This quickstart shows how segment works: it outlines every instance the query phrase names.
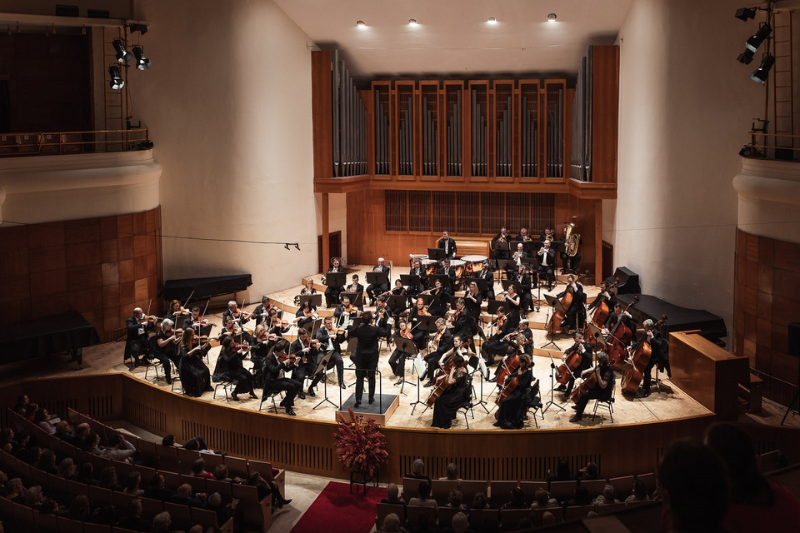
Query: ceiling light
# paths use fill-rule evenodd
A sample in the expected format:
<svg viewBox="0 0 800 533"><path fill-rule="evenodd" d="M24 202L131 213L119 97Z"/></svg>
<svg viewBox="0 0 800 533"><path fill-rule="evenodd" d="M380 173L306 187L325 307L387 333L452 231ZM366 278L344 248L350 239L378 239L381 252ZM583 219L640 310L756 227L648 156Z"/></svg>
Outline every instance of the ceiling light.
<svg viewBox="0 0 800 533"><path fill-rule="evenodd" d="M754 54L753 52L748 49L747 48L744 52L739 55L737 59L740 63L745 64L750 64L752 61Z"/></svg>
<svg viewBox="0 0 800 533"><path fill-rule="evenodd" d="M130 62L134 57L132 53L126 50L124 43L121 39L115 39L112 41L112 45L116 51L116 58L119 63Z"/></svg>
<svg viewBox="0 0 800 533"><path fill-rule="evenodd" d="M418 24L416 20L416 19L411 18L413 19L409 19L408 24L408 25L413 26L417 26Z"/></svg>
<svg viewBox="0 0 800 533"><path fill-rule="evenodd" d="M361 20L357 21L357 27L360 29L365 29L366 27L366 23L363 21L359 21Z"/></svg>
<svg viewBox="0 0 800 533"><path fill-rule="evenodd" d="M771 54L767 54L762 61L761 65L754 71L750 78L754 81L761 83L765 83L768 77L769 73L775 62L775 57Z"/></svg>
<svg viewBox="0 0 800 533"><path fill-rule="evenodd" d="M142 46L137 45L133 47L133 53L136 60L136 67L140 70L144 70L150 68L152 64L151 60L144 55Z"/></svg>
<svg viewBox="0 0 800 533"><path fill-rule="evenodd" d="M735 12L735 17L743 21L747 21L749 19L754 19L756 12L756 8L740 8Z"/></svg>
<svg viewBox="0 0 800 533"><path fill-rule="evenodd" d="M557 20L557 16L555 13L551 13L547 15L548 22L556 22Z"/></svg>
<svg viewBox="0 0 800 533"><path fill-rule="evenodd" d="M756 52L759 47L763 42L770 34L772 30L771 26L767 23L764 23L753 36L750 37L745 44L746 48L752 51L752 52Z"/></svg>
<svg viewBox="0 0 800 533"><path fill-rule="evenodd" d="M115 65L111 65L108 70L111 79L109 83L112 90L119 90L124 87L125 81L121 77L121 72L119 66Z"/></svg>
<svg viewBox="0 0 800 533"><path fill-rule="evenodd" d="M489 17L489 19L487 21L488 24L492 24L493 25L497 23L497 21L495 17Z"/></svg>

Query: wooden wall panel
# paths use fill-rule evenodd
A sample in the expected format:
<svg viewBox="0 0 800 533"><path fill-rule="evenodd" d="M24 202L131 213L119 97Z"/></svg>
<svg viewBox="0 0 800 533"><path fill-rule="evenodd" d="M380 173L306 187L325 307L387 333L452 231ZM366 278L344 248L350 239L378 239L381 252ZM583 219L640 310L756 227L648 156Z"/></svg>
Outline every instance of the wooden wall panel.
<svg viewBox="0 0 800 533"><path fill-rule="evenodd" d="M797 321L800 305L800 245L750 234L737 229L735 270L734 323L733 336L737 355L748 357L750 366L765 381L764 396L784 405L790 403L794 390L792 385L798 385L800 359L788 355L788 324Z"/></svg>
<svg viewBox="0 0 800 533"><path fill-rule="evenodd" d="M332 116L331 51L314 51L312 55L312 103L313 133L314 178L331 178L333 174L332 162L333 156L332 134L333 134Z"/></svg>
<svg viewBox="0 0 800 533"><path fill-rule="evenodd" d="M10 325L70 310L79 311L94 325L103 340L117 339L121 334L125 319L137 305L146 308L149 301L154 300L153 312L157 313L160 306L159 291L162 284L160 264L160 207L143 213L5 228L0 228L0 299L5 303L0 310L0 318Z"/></svg>
<svg viewBox="0 0 800 533"><path fill-rule="evenodd" d="M617 173L619 91L619 47L613 45L592 47L592 68L593 72L592 85L593 106L592 111L592 181L598 183L616 183Z"/></svg>

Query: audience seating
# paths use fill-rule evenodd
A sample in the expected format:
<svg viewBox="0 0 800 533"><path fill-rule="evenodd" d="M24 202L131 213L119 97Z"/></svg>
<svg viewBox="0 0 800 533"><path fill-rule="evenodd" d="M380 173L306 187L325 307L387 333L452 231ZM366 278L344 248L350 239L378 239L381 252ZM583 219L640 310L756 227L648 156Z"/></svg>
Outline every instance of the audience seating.
<svg viewBox="0 0 800 533"><path fill-rule="evenodd" d="M575 489L577 485L576 481L555 481L550 483L550 493L551 497L556 499L561 502L573 497Z"/></svg>
<svg viewBox="0 0 800 533"><path fill-rule="evenodd" d="M490 499L492 506L498 508L511 500L511 491L519 486L516 481L500 481L492 480L490 487L491 492L490 495Z"/></svg>
<svg viewBox="0 0 800 533"><path fill-rule="evenodd" d="M525 518L531 519L531 510L529 509L505 509L500 511L500 517L501 529L508 531L518 529L519 521Z"/></svg>
<svg viewBox="0 0 800 533"><path fill-rule="evenodd" d="M471 510L469 518L470 528L476 530L485 529L491 531L500 523L499 509L481 509L479 510Z"/></svg>
<svg viewBox="0 0 800 533"><path fill-rule="evenodd" d="M602 494L607 483L606 479L599 479L595 480L587 480L581 481L581 486L587 489L591 498L593 499Z"/></svg>
<svg viewBox="0 0 800 533"><path fill-rule="evenodd" d="M436 500L437 504L441 506L448 503L448 496L451 491L458 489L460 483L456 480L432 480L431 497Z"/></svg>
<svg viewBox="0 0 800 533"><path fill-rule="evenodd" d="M565 509L565 521L567 521L586 518L587 515L590 511L594 511L596 506L593 504L588 505L578 506L567 506Z"/></svg>
<svg viewBox="0 0 800 533"><path fill-rule="evenodd" d="M464 503L471 505L475 495L481 491L484 495L488 495L488 482L485 480L462 480L460 484L460 490L462 494Z"/></svg>
<svg viewBox="0 0 800 533"><path fill-rule="evenodd" d="M548 489L546 481L521 481L520 486L525 496L526 502L532 503L535 499L535 493L539 488Z"/></svg>
<svg viewBox="0 0 800 533"><path fill-rule="evenodd" d="M382 525L387 515L394 513L399 517L403 524L405 520L405 508L402 504L382 503L377 503L376 526L379 529Z"/></svg>
<svg viewBox="0 0 800 533"><path fill-rule="evenodd" d="M597 505L595 510L601 515L614 513L622 509L626 508L626 504L623 500L622 502L609 504Z"/></svg>
<svg viewBox="0 0 800 533"><path fill-rule="evenodd" d="M427 524L432 525L436 524L437 520L437 509L429 507L409 506L407 509L407 522L412 529L415 530L419 528L420 522L420 517L423 516L427 517Z"/></svg>

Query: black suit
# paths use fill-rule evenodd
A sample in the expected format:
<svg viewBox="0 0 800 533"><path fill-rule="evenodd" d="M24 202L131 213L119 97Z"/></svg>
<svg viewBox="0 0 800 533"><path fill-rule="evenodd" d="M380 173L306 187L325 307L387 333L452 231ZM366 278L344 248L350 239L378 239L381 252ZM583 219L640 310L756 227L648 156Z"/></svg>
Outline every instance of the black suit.
<svg viewBox="0 0 800 533"><path fill-rule="evenodd" d="M302 392L302 383L296 380L280 376L281 371L286 372L294 369L294 366L278 360L275 351L266 358L264 370L266 381L264 392L271 392L279 390L285 391L286 395L281 405L289 409L293 408L295 398L299 392Z"/></svg>
<svg viewBox="0 0 800 533"><path fill-rule="evenodd" d="M124 360L130 357L138 358L138 356L146 354L148 350L148 332L155 326L147 322L141 323L135 316L131 316L126 320L127 338L124 353Z"/></svg>
<svg viewBox="0 0 800 533"><path fill-rule="evenodd" d="M565 251L560 254L562 261L562 267L565 272L568 268L568 264L571 259L571 268L574 272L578 272L579 267L582 255L580 253L576 253L576 255L570 258ZM565 236L563 236L558 240L561 242L565 242ZM579 245L583 239L579 239L578 241Z"/></svg>
<svg viewBox="0 0 800 533"><path fill-rule="evenodd" d="M445 250L446 257L450 258L454 258L457 253L457 246L455 240L451 238L445 239L441 237L438 241L437 246L440 249Z"/></svg>
<svg viewBox="0 0 800 533"><path fill-rule="evenodd" d="M494 284L494 274L491 270L487 269L488 270L483 270L475 277L485 280L487 284L487 291L482 292L481 294L484 299L495 299Z"/></svg>
<svg viewBox="0 0 800 533"><path fill-rule="evenodd" d="M439 301L437 305L435 302L435 298L431 302L428 309L431 315L439 317L443 317L447 311L450 298L450 294L449 289L443 288L436 292L436 290L431 292L431 295L438 296Z"/></svg>
<svg viewBox="0 0 800 533"><path fill-rule="evenodd" d="M483 299L480 292L477 292L473 298L468 290L465 294L464 299L466 310L470 317L476 322L479 318L481 310L481 306Z"/></svg>
<svg viewBox="0 0 800 533"><path fill-rule="evenodd" d="M363 393L363 381L366 376L368 382L368 395L370 402L374 399L375 387L375 371L377 367L379 356L379 339L388 335L387 331L381 328L371 325L361 324L357 328L348 330L348 338L353 338L358 340L355 356L356 370L356 401L360 403Z"/></svg>
<svg viewBox="0 0 800 533"><path fill-rule="evenodd" d="M427 372L429 381L433 381L438 365L437 363L445 353L452 349L454 345L452 333L446 328L443 331L436 350L428 354L425 358L427 365Z"/></svg>
<svg viewBox="0 0 800 533"><path fill-rule="evenodd" d="M415 295L424 290L424 288L427 284L428 279L426 270L424 267L416 268L412 267L409 272L409 275L416 275L420 277L420 282L417 287L409 286L408 291L410 294Z"/></svg>
<svg viewBox="0 0 800 533"><path fill-rule="evenodd" d="M551 248L545 253L537 253L534 257L539 261L539 273L545 273L549 284L552 284L555 280L554 272L555 266L555 251Z"/></svg>
<svg viewBox="0 0 800 533"><path fill-rule="evenodd" d="M515 280L521 285L521 291L520 295L521 299L520 307L521 311L521 316L527 316L527 311L531 309L532 299L531 294L532 286L532 282L530 274L526 272L521 277L518 270L515 274Z"/></svg>
<svg viewBox="0 0 800 533"><path fill-rule="evenodd" d="M251 318L243 318L241 313L243 312L240 308L239 313L239 318L235 317L231 309L227 309L222 316L222 322L223 328L229 319L233 319L235 323L242 325L249 321Z"/></svg>
<svg viewBox="0 0 800 533"><path fill-rule="evenodd" d="M650 392L652 376L652 368L657 365L659 369L665 370L671 378L671 370L668 357L669 347L667 339L664 338L658 330L652 330L653 338L648 341L651 347L651 358L643 373L643 379L642 386L645 392ZM632 354L648 337L646 331L639 340L632 346Z"/></svg>
<svg viewBox="0 0 800 533"><path fill-rule="evenodd" d="M305 357L307 362L298 364L296 369L297 373L296 378L302 384L307 375L312 375L318 364L319 350L311 346L306 349L299 338L291 343L289 350L289 354L297 354L298 357Z"/></svg>
<svg viewBox="0 0 800 533"><path fill-rule="evenodd" d="M263 304L259 304L254 310L253 313L256 321L256 325L263 323L268 317L269 310ZM224 326L224 321L223 324Z"/></svg>
<svg viewBox="0 0 800 533"><path fill-rule="evenodd" d="M573 291L571 306L566 310L565 321L566 325L571 329L583 329L586 317L586 311L584 306L585 300L585 295L582 284L576 282L577 291ZM563 298L567 293L566 289L565 291L557 295L558 300L559 299Z"/></svg>
<svg viewBox="0 0 800 533"><path fill-rule="evenodd" d="M367 294L373 305L376 298L376 291L380 294L386 293L389 289L389 271L390 271L389 267L384 265L385 266L376 266L373 268L373 272L378 272L387 274L387 282L379 285L369 284L366 289Z"/></svg>
<svg viewBox="0 0 800 533"><path fill-rule="evenodd" d="M339 294L344 291L344 286L340 285L341 286L328 286L325 291L326 303L327 307L331 307L337 304L339 299ZM343 273L344 269L340 267L336 268L332 267L328 269L327 273L336 273L338 272Z"/></svg>
<svg viewBox="0 0 800 533"><path fill-rule="evenodd" d="M354 285L352 283L347 286L345 292L358 294L362 295L361 300L361 304L357 307L363 311L363 300L364 286L359 283ZM355 303L351 297L351 303Z"/></svg>
<svg viewBox="0 0 800 533"><path fill-rule="evenodd" d="M321 354L327 354L329 347L332 347L333 352L328 365L328 369L335 365L337 372L338 381L340 385L344 383L343 378L343 363L341 353L340 343L343 339L342 335L334 333L332 337L324 326L317 330L316 337L321 343ZM315 376L309 388L312 389L319 381L323 376L323 371Z"/></svg>

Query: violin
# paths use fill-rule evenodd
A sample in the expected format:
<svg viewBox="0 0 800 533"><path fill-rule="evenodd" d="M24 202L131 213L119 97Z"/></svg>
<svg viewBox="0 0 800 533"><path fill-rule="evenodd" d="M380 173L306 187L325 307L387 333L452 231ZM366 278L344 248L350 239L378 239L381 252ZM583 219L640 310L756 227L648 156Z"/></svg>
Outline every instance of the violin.
<svg viewBox="0 0 800 533"><path fill-rule="evenodd" d="M407 326L407 327L401 330L400 332L400 336L409 340L413 339L413 335L411 332L411 327Z"/></svg>
<svg viewBox="0 0 800 533"><path fill-rule="evenodd" d="M454 313L454 314L449 317L448 318L448 322L453 322L458 319L458 318L462 312L461 308Z"/></svg>

